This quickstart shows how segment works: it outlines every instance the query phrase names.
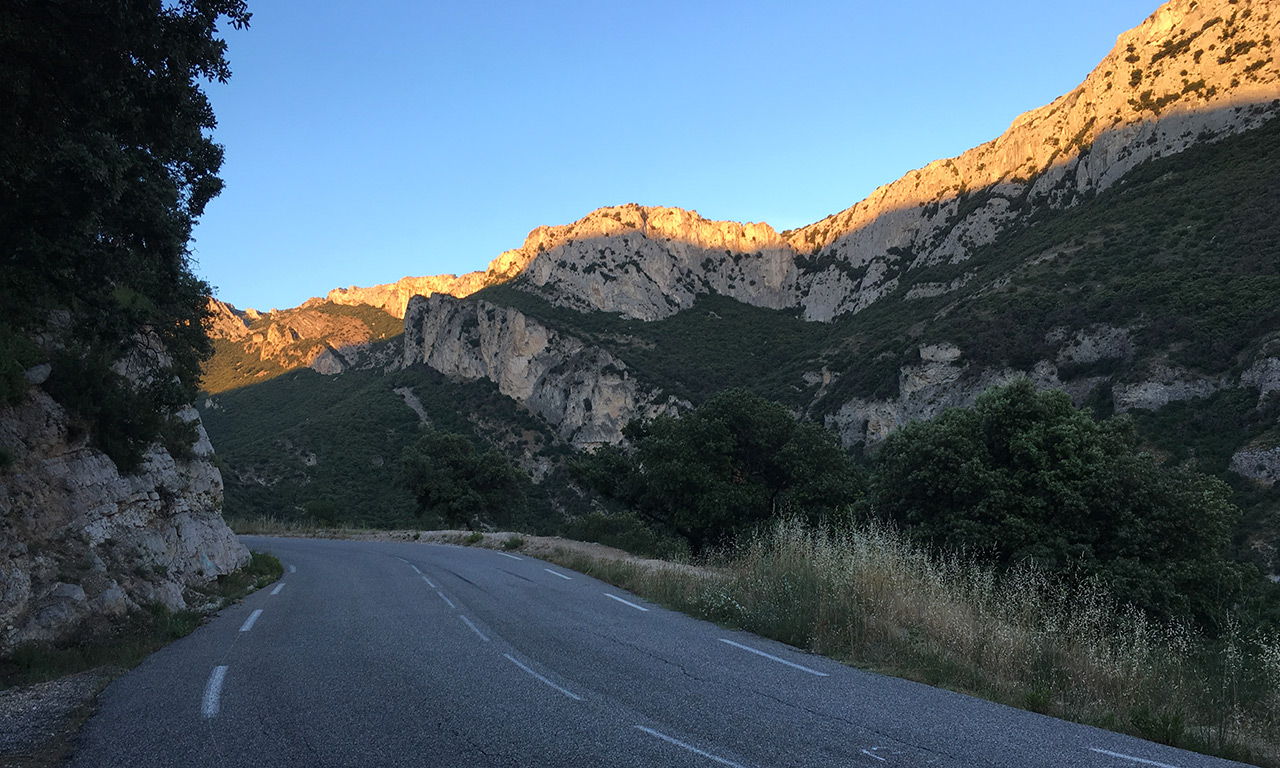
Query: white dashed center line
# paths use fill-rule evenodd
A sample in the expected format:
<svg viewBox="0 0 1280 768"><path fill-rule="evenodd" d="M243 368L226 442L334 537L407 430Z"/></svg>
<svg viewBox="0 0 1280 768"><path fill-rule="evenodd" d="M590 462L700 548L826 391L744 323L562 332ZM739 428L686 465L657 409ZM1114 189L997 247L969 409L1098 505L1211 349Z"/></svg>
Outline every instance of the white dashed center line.
<svg viewBox="0 0 1280 768"><path fill-rule="evenodd" d="M437 593L442 600L451 608L456 608L453 602L445 595L441 592L437 590Z"/></svg>
<svg viewBox="0 0 1280 768"><path fill-rule="evenodd" d="M423 579L431 588L436 589L437 585L432 582L429 578L423 575Z"/></svg>
<svg viewBox="0 0 1280 768"><path fill-rule="evenodd" d="M567 580L572 580L571 577L566 576L553 570L548 568L544 568L543 570L553 575L561 578Z"/></svg>
<svg viewBox="0 0 1280 768"><path fill-rule="evenodd" d="M720 641L730 645L750 652L790 667L795 668L814 675L824 677L829 676L827 673L821 672L792 662L773 655L730 640L721 638Z"/></svg>
<svg viewBox="0 0 1280 768"><path fill-rule="evenodd" d="M490 639L486 636L464 615L459 614L460 619L477 635L485 642L490 642Z"/></svg>
<svg viewBox="0 0 1280 768"><path fill-rule="evenodd" d="M653 729L637 725L637 729L684 749L721 764L738 768L745 768L741 765L702 750L659 732Z"/></svg>
<svg viewBox="0 0 1280 768"><path fill-rule="evenodd" d="M273 589L270 594L272 596L276 595L284 588L285 584L282 582Z"/></svg>
<svg viewBox="0 0 1280 768"><path fill-rule="evenodd" d="M1158 768L1179 768L1178 766L1146 759L1098 748L1089 748L1090 751L1101 754L1141 764L1155 766Z"/></svg>
<svg viewBox="0 0 1280 768"><path fill-rule="evenodd" d="M519 560L523 560L523 558L519 557L503 552L498 552L496 553L512 559Z"/></svg>
<svg viewBox="0 0 1280 768"><path fill-rule="evenodd" d="M509 654L504 654L504 657L529 674L538 680L568 697L578 701L583 701L581 697L557 685L545 677L539 674L519 661Z"/></svg>
<svg viewBox="0 0 1280 768"><path fill-rule="evenodd" d="M418 574L421 575L422 572L421 572L417 566L410 564L411 568Z"/></svg>
<svg viewBox="0 0 1280 768"><path fill-rule="evenodd" d="M217 715L220 709L220 693L228 667L224 665L214 667L207 683L202 700L201 713L206 718L211 718Z"/></svg>
<svg viewBox="0 0 1280 768"><path fill-rule="evenodd" d="M250 630L263 611L262 609L257 609L253 611L240 628L240 632L246 632Z"/></svg>
<svg viewBox="0 0 1280 768"><path fill-rule="evenodd" d="M608 593L603 593L608 597L612 599L642 612L648 612L649 609Z"/></svg>
<svg viewBox="0 0 1280 768"><path fill-rule="evenodd" d="M296 573L296 566L290 563L289 568L289 572L292 573Z"/></svg>

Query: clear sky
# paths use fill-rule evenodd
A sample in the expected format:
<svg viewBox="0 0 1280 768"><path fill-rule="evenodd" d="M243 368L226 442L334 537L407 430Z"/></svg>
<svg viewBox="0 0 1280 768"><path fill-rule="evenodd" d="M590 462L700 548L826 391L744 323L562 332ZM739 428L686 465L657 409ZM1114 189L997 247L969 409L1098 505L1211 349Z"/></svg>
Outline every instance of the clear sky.
<svg viewBox="0 0 1280 768"><path fill-rule="evenodd" d="M798 227L848 207L906 172L997 137L1019 113L1049 102L1077 85L1113 46L1117 35L1138 24L1160 5L1156 0L969 0L734 2L517 2L406 0L249 0L254 20L246 31L227 30L233 79L208 88L220 124L214 137L226 147L225 192L210 204L194 236L196 267L221 299L240 307L287 308L339 286L385 284L401 277L477 271L540 224L568 224L600 206L634 203L692 208L707 218L767 222L779 230Z"/></svg>

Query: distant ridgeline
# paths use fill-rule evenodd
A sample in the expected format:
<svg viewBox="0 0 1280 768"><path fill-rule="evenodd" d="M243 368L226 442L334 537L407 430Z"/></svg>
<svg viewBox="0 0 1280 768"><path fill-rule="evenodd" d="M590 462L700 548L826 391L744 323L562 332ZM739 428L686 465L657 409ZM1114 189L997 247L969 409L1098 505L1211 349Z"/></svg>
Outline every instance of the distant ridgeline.
<svg viewBox="0 0 1280 768"><path fill-rule="evenodd" d="M1184 463L1230 482L1245 515L1237 536L1238 550L1277 570L1280 522L1280 222L1280 77L1272 52L1280 19L1269 2L1169 2L1118 43L1077 89L1017 119L997 140L910 173L847 210L801 229L778 233L767 225L708 221L691 211L631 205L600 209L570 225L534 229L520 248L499 255L484 272L338 291L294 309L259 316L214 304L220 318L200 408L226 477L228 515L305 516L308 502L332 500L339 518L379 525L412 524L414 500L394 483L395 466L424 423L502 447L532 478L527 526L557 531L598 505L567 479L566 464L575 451L618 442L630 421L686 412L721 390L742 386L828 428L851 450L873 448L902 425L971 403L990 386L1028 376L1040 389L1061 389L1098 416L1129 413L1142 444L1171 467Z"/></svg>

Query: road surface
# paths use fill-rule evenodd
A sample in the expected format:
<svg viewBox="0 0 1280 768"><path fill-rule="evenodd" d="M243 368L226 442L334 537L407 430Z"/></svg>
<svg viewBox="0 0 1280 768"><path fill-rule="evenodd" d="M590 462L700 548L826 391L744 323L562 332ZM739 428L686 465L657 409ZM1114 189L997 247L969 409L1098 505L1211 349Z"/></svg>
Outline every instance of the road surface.
<svg viewBox="0 0 1280 768"><path fill-rule="evenodd" d="M285 565L285 575L117 680L101 695L98 713L86 724L72 765L78 768L198 766L265 768L272 766L489 766L856 767L937 766L1133 768L1240 765L896 679L871 674L764 639L673 613L601 582L524 555L441 545L244 537L250 548L274 552Z"/></svg>

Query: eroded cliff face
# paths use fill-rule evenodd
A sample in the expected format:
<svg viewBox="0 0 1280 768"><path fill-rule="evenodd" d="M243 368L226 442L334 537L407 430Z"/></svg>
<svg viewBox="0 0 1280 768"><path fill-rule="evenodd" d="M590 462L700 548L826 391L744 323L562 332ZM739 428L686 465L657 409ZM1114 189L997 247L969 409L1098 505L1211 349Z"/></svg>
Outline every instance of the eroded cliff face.
<svg viewBox="0 0 1280 768"><path fill-rule="evenodd" d="M569 225L534 229L520 248L503 253L488 266L488 279L492 284L518 279L517 287L541 296L556 304L583 311L602 311L642 320L659 320L691 306L699 293L718 293L755 306L779 309L795 304L797 271L794 251L768 224L709 221L691 210L631 205L600 209Z"/></svg>
<svg viewBox="0 0 1280 768"><path fill-rule="evenodd" d="M149 449L137 473L122 476L108 457L90 446L65 409L37 387L32 387L23 403L0 410L0 444L12 459L0 473L0 652L28 640L57 640L93 623L157 601L175 610L187 607L184 591L242 566L250 555L221 519L222 479L212 460L212 448L194 409L185 410L180 416L194 425L199 438L188 455L175 457L156 444Z"/></svg>
<svg viewBox="0 0 1280 768"><path fill-rule="evenodd" d="M416 295L428 296L439 293L461 298L476 292L488 284L487 272L476 271L459 276L447 275L416 277L405 277L396 282L368 287L351 286L347 288L337 288L330 291L324 300L339 305L367 305L379 308L398 318L404 318L409 300ZM305 307L320 300L313 299L301 306Z"/></svg>
<svg viewBox="0 0 1280 768"><path fill-rule="evenodd" d="M547 419L563 438L580 448L620 441L622 428L631 418L653 416L677 405L639 387L623 363L604 350L554 330L516 310L474 300L463 302L443 294L411 299L405 316L404 366L424 363L447 375L470 380L486 379L495 383L502 392Z"/></svg>
<svg viewBox="0 0 1280 768"><path fill-rule="evenodd" d="M951 159L937 161L873 192L867 199L838 214L788 234L787 241L798 253L812 254L798 275L798 300L808 319L825 320L864 308L893 290L904 270L943 262L960 263L1014 222L1036 210L1063 208L1110 186L1140 162L1184 150L1192 144L1257 127L1277 114L1280 76L1271 51L1280 33L1280 16L1273 17L1270 3L1245 0L1178 1L1166 3L1138 27L1119 36L1116 46L1078 87L1050 104L1023 114L998 138Z"/></svg>

